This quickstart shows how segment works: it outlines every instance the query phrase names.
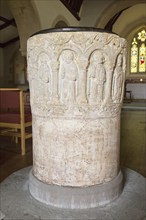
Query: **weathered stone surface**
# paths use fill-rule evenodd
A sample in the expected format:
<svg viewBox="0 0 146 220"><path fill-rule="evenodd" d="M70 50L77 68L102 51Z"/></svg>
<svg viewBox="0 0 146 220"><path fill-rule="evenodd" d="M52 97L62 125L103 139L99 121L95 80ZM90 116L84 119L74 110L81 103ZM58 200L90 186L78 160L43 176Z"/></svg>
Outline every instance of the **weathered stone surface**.
<svg viewBox="0 0 146 220"><path fill-rule="evenodd" d="M123 191L120 197L109 204L99 207L91 208L93 204L87 204L90 208L82 209L67 209L64 206L64 197L55 197L55 200L62 200L59 206L62 208L52 207L52 205L58 206L58 204L50 202L50 205L43 204L42 202L38 202L42 199L42 193L38 201L32 197L31 197L29 192L28 187L30 188L30 183L28 182L28 178L30 171L31 167L27 167L16 172L12 174L7 178L0 184L1 194L1 206L0 206L2 213L1 218L5 215L4 220L68 220L119 220L145 220L146 213L145 209L146 205L145 195L146 191L146 178L132 170L126 168L122 171L124 175L125 182L125 186ZM75 206L79 205L82 206L87 202L91 201L92 198L89 197L89 200L85 200L84 202L79 204L80 197L77 192L75 197L79 197L79 200L76 200ZM47 186L51 188L50 194L54 193L55 196L58 192L52 190L51 186ZM68 194L69 188L65 194L65 198L70 197L70 194ZM66 187L58 186L54 186L54 188L62 188L68 188ZM52 196L48 196L47 200L52 200ZM81 188L86 188L81 190L88 190L88 187L78 187ZM69 200L68 207L74 200ZM40 181L42 185L47 185ZM80 190L78 189L77 190L80 195ZM87 194L85 194L85 199L87 198ZM35 187L32 188L35 190ZM47 190L47 194L49 193Z"/></svg>
<svg viewBox="0 0 146 220"><path fill-rule="evenodd" d="M28 41L28 76L30 87L31 103L33 118L33 175L44 183L75 187L92 186L96 184L101 184L110 181L117 176L119 172L119 168L120 112L123 97L126 63L126 41L113 33L85 31L73 32L63 31L65 32L56 32L44 33L32 36Z"/></svg>
<svg viewBox="0 0 146 220"><path fill-rule="evenodd" d="M61 186L53 184L46 184L39 180L30 172L29 179L29 190L32 196L39 201L48 205L49 205L62 208L71 209L84 209L96 207L101 206L103 206L114 200L118 198L121 193L123 189L123 176L121 170L118 175L111 181L104 183L86 187L77 187Z"/></svg>

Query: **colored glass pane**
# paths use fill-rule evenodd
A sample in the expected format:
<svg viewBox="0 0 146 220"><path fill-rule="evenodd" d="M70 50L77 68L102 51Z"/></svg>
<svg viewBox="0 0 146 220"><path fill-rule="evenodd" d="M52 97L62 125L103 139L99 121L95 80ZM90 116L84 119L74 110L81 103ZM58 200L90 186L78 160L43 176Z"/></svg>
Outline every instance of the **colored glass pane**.
<svg viewBox="0 0 146 220"><path fill-rule="evenodd" d="M146 70L146 48L144 43L142 43L139 49L139 72L145 72Z"/></svg>
<svg viewBox="0 0 146 220"><path fill-rule="evenodd" d="M146 31L144 30L142 30L142 31L138 33L138 39L142 41L143 43L146 39Z"/></svg>
<svg viewBox="0 0 146 220"><path fill-rule="evenodd" d="M138 49L137 45L134 44L131 49L131 73L136 73L137 71L137 70L138 64L137 66L138 62Z"/></svg>
<svg viewBox="0 0 146 220"><path fill-rule="evenodd" d="M131 73L146 73L146 47L145 43L146 39L146 30L143 29L134 36L131 46L131 55L130 59L131 65Z"/></svg>
<svg viewBox="0 0 146 220"><path fill-rule="evenodd" d="M136 44L137 45L136 37L135 39L134 37L132 44L132 45Z"/></svg>

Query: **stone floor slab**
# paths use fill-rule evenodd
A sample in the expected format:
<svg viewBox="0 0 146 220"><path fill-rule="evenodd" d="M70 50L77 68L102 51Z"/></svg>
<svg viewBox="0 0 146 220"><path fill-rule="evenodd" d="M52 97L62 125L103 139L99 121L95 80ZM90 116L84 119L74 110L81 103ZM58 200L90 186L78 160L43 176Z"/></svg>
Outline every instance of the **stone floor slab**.
<svg viewBox="0 0 146 220"><path fill-rule="evenodd" d="M1 211L2 215L1 219L8 220L70 220L130 220L146 220L146 214L146 179L142 176L134 171L126 168L122 170L125 178L125 184L124 189L120 197L111 203L105 206L94 208L77 210L65 209L57 208L45 205L37 201L33 198L31 196L28 189L28 178L31 167L27 167L16 172L11 175L2 182L0 186L1 198Z"/></svg>

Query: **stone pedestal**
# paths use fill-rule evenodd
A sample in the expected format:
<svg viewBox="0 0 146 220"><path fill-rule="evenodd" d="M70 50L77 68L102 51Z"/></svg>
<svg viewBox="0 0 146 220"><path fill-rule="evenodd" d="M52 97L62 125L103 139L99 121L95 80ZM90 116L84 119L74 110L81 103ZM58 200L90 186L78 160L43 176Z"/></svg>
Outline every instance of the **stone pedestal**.
<svg viewBox="0 0 146 220"><path fill-rule="evenodd" d="M119 196L122 190L122 175L119 168L120 117L121 105L124 91L126 50L126 41L115 34L92 28L64 28L62 29L52 29L39 32L28 40L28 77L30 88L31 105L33 117L33 168L30 174L29 186L31 195L43 203L59 207L70 208L87 208L105 204L111 201Z"/></svg>

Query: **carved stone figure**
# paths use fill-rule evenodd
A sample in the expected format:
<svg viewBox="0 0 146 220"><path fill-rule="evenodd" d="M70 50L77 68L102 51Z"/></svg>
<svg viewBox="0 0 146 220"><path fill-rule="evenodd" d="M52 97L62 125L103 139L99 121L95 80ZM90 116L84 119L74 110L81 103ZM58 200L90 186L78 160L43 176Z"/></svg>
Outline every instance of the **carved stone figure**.
<svg viewBox="0 0 146 220"><path fill-rule="evenodd" d="M89 99L90 103L92 103L97 104L97 103L102 101L103 100L104 90L104 84L106 80L106 74L104 66L104 60L105 62L103 55L101 51L97 51L93 52L88 70L88 76L90 81L89 84Z"/></svg>
<svg viewBox="0 0 146 220"><path fill-rule="evenodd" d="M122 90L123 84L122 86L123 78L123 67L122 69L123 59L122 54L119 54L117 60L116 66L114 71L113 80L113 88L112 93L113 97L113 101L118 102L120 102L121 98Z"/></svg>
<svg viewBox="0 0 146 220"><path fill-rule="evenodd" d="M49 102L50 94L50 84L49 86L50 80L50 72L49 61L49 57L44 53L40 53L38 57L38 78L37 80L39 81L35 84L38 84L36 90L37 90L36 93L38 94L38 98L41 100L46 100L46 101L48 100Z"/></svg>
<svg viewBox="0 0 146 220"><path fill-rule="evenodd" d="M78 76L78 71L77 66L74 59L74 55L72 51L68 50L66 50L62 52L60 60L61 60L60 67L60 74L62 81L63 79L61 90L61 95L62 101L64 101L68 103L74 103L76 102L77 92L77 87L76 83Z"/></svg>

